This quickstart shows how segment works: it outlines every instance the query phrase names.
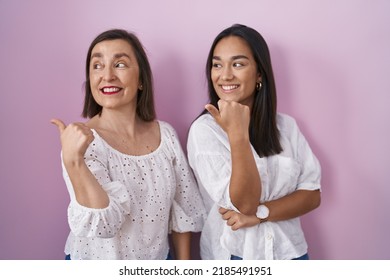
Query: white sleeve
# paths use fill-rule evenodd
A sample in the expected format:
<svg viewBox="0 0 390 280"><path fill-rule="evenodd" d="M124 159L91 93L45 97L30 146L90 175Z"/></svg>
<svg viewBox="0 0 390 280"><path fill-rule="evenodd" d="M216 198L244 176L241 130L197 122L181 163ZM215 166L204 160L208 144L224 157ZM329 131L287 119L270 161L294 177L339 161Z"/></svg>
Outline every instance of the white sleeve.
<svg viewBox="0 0 390 280"><path fill-rule="evenodd" d="M304 190L320 190L321 188L320 182L321 178L321 168L320 164L318 160L312 151L306 139L300 130L294 119L292 129L294 137L296 147L295 152L296 153L295 157L300 166L300 173L298 177L297 185L297 189Z"/></svg>
<svg viewBox="0 0 390 280"><path fill-rule="evenodd" d="M198 183L201 190L205 190L210 199L212 200L221 207L233 210L238 211L231 201L229 190L232 169L231 160L230 145L226 136L221 128L216 123L214 127L208 123L203 123L198 120L193 123L190 129L187 145L188 158L190 166L193 170ZM208 118L212 116L204 116Z"/></svg>
<svg viewBox="0 0 390 280"><path fill-rule="evenodd" d="M89 208L79 204L76 199L73 187L67 172L63 164L63 175L71 200L68 209L68 222L71 230L76 236L83 237L92 237L109 238L116 235L125 219L125 216L130 213L130 196L125 187L120 181L111 181L106 163L105 156L101 146L95 139L87 149L84 159L88 167L106 192L109 198L109 205L105 208L101 209Z"/></svg>
<svg viewBox="0 0 390 280"><path fill-rule="evenodd" d="M165 125L167 129L163 133L167 133L168 143L172 150L173 158L173 167L175 176L176 190L171 210L170 219L170 231L181 232L200 232L202 229L206 214L203 202L194 176L189 166L185 155L183 151L175 130L170 125L166 124Z"/></svg>

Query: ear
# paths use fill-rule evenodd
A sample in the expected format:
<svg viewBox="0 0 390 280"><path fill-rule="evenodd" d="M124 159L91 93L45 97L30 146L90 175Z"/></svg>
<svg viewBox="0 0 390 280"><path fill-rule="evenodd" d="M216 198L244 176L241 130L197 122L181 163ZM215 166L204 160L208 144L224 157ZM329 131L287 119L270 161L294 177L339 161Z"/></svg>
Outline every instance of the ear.
<svg viewBox="0 0 390 280"><path fill-rule="evenodd" d="M138 87L137 87L139 91L142 91L143 89L143 80L141 76L141 73L138 78Z"/></svg>
<svg viewBox="0 0 390 280"><path fill-rule="evenodd" d="M257 78L256 83L258 83L262 82L262 77L260 73L258 73L258 77Z"/></svg>

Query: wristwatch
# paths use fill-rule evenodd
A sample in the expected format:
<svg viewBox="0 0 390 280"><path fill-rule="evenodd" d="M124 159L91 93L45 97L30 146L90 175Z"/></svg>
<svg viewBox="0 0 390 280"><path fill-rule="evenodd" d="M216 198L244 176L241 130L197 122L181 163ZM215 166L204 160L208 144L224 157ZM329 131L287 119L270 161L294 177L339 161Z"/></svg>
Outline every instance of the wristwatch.
<svg viewBox="0 0 390 280"><path fill-rule="evenodd" d="M258 207L258 209L256 215L261 221L262 222L264 222L268 220L269 214L269 209L266 205L262 204Z"/></svg>

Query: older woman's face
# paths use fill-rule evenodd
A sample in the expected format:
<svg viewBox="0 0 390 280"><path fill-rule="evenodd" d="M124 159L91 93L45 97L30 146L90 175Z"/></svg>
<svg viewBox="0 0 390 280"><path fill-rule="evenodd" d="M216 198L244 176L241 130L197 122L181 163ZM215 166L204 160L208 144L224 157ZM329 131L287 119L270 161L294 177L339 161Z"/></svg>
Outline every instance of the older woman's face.
<svg viewBox="0 0 390 280"><path fill-rule="evenodd" d="M132 47L129 43L121 39L103 41L95 45L92 50L90 64L90 84L92 93L95 101L104 108L121 110L123 109L128 110L130 108L135 110L137 102L137 92L141 87L139 80L139 66Z"/></svg>
<svg viewBox="0 0 390 280"><path fill-rule="evenodd" d="M251 107L253 103L256 84L261 81L261 77L257 70L257 65L250 48L246 42L242 38L235 36L231 36L221 39L217 44L213 53L211 76L214 88L219 98L229 101L235 101L248 106Z"/></svg>

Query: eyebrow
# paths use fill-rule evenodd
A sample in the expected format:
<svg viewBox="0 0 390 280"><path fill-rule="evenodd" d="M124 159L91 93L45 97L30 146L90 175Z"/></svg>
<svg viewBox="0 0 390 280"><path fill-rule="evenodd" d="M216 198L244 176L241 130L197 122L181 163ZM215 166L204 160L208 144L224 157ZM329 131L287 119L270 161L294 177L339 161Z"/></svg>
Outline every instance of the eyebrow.
<svg viewBox="0 0 390 280"><path fill-rule="evenodd" d="M234 60L241 59L245 59L249 60L249 58L247 56L243 55L235 55L237 56L232 56L231 58L232 62ZM213 60L221 60L221 57L217 56L213 56Z"/></svg>
<svg viewBox="0 0 390 280"><path fill-rule="evenodd" d="M117 58L126 57L130 59L130 56L128 54L124 53L117 53L119 54L115 54L114 57Z"/></svg>
<svg viewBox="0 0 390 280"><path fill-rule="evenodd" d="M126 57L130 59L130 56L128 54L124 53L118 53L114 55L114 58L118 59L116 58ZM100 53L94 53L91 55L91 59L96 57L99 58L103 57L104 56Z"/></svg>

